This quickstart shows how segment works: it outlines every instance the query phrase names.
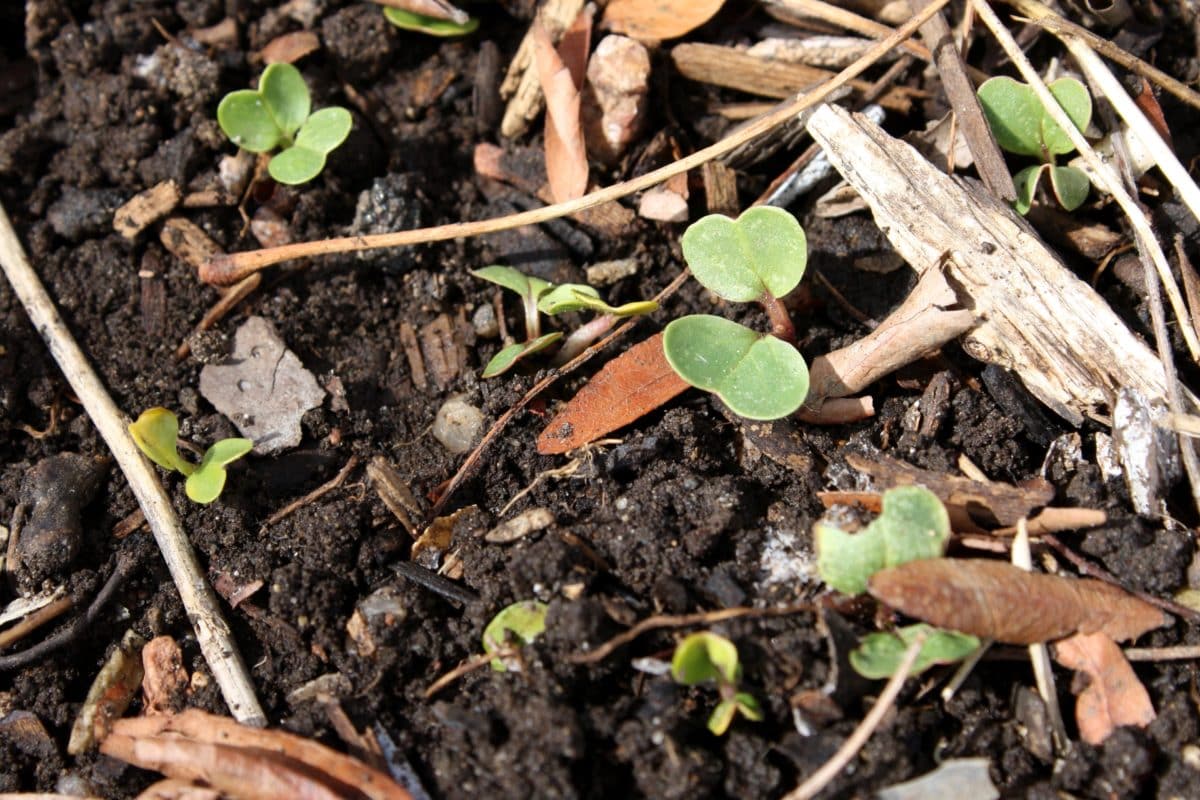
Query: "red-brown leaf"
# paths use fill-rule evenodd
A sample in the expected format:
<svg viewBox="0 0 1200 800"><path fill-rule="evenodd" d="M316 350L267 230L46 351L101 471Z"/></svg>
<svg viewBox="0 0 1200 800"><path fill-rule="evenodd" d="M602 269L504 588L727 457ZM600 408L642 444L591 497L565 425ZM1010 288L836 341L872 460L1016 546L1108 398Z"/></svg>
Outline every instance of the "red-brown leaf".
<svg viewBox="0 0 1200 800"><path fill-rule="evenodd" d="M630 348L604 366L547 426L538 438L537 449L540 454L556 454L569 451L624 426L666 403L690 387L671 368L663 354L661 333Z"/></svg>
<svg viewBox="0 0 1200 800"><path fill-rule="evenodd" d="M570 29L564 35L557 52L546 30L536 21L532 28L535 60L540 83L546 100L546 108L544 138L547 174L554 202L561 202L582 196L587 189L588 165L581 119L581 88L590 38L591 14L590 7L583 10Z"/></svg>
<svg viewBox="0 0 1200 800"><path fill-rule="evenodd" d="M1156 715L1148 693L1137 677L1121 650L1110 638L1101 633L1079 634L1059 642L1054 647L1056 660L1064 666L1086 674L1091 682L1078 696L1076 706L1076 718L1081 738L1089 744L1099 745L1119 726L1128 725L1144 727L1154 720Z"/></svg>
<svg viewBox="0 0 1200 800"><path fill-rule="evenodd" d="M868 589L875 598L914 618L942 627L1010 644L1025 645L1056 640L1077 633L1102 632L1118 642L1134 638L1169 621L1164 612L1110 584L1091 579L1077 579L1027 572L1005 562L969 559L932 559L914 561L877 572L869 581Z"/></svg>
<svg viewBox="0 0 1200 800"><path fill-rule="evenodd" d="M604 18L605 27L643 41L655 41L676 38L685 34L705 23L714 16L723 4L724 0L613 0L606 7Z"/></svg>

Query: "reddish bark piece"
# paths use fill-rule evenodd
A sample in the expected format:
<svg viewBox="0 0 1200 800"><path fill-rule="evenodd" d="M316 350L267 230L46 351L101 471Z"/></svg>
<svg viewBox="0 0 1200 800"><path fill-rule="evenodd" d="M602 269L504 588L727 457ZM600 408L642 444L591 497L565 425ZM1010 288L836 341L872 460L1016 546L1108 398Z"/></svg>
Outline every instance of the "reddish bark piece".
<svg viewBox="0 0 1200 800"><path fill-rule="evenodd" d="M546 101L546 115L544 137L547 176L555 202L562 202L581 197L587 190L588 165L581 119L581 87L589 48L592 12L586 7L565 34L557 51L545 29L536 21L531 29L539 79Z"/></svg>
<svg viewBox="0 0 1200 800"><path fill-rule="evenodd" d="M308 739L280 731L246 727L232 720L192 708L178 715L134 718L119 720L101 746L101 752L147 769L155 769L171 777L203 780L234 798L272 798L345 797L349 788L372 800L411 800L411 795L388 777L355 759Z"/></svg>
<svg viewBox="0 0 1200 800"><path fill-rule="evenodd" d="M662 334L659 333L627 350L604 366L551 421L538 438L537 449L540 454L560 454L581 446L630 423L671 400L689 387L674 371L666 360L662 346Z"/></svg>
<svg viewBox="0 0 1200 800"><path fill-rule="evenodd" d="M1100 632L1088 635L1078 634L1055 644L1055 658L1062 665L1087 675L1090 679L1090 684L1077 695L1076 718L1081 738L1091 745L1101 744L1118 726L1129 725L1144 727L1155 719L1156 714L1147 691L1139 680L1119 647L1109 638Z"/></svg>
<svg viewBox="0 0 1200 800"><path fill-rule="evenodd" d="M723 4L724 0L658 0L651 2L644 0L612 0L605 9L604 25L615 31L643 41L653 41L677 38L702 25L714 16Z"/></svg>
<svg viewBox="0 0 1200 800"><path fill-rule="evenodd" d="M148 716L168 714L181 705L189 684L189 676L183 665L181 649L172 637L163 635L153 639L143 647L141 656L143 668L142 686L145 712Z"/></svg>
<svg viewBox="0 0 1200 800"><path fill-rule="evenodd" d="M1162 611L1113 585L1091 579L1077 579L1027 572L1005 562L968 559L932 559L914 561L874 573L867 589L876 598L910 616L941 627L1007 643L1025 645L1060 639L1076 633L1102 632L1116 641L1134 639L1147 631L1166 624L1170 620Z"/></svg>

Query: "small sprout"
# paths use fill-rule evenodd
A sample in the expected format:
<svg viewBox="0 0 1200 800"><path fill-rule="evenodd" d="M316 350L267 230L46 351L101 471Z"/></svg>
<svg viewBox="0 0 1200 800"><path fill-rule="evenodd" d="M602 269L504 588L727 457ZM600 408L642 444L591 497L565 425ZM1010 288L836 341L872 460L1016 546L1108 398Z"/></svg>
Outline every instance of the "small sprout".
<svg viewBox="0 0 1200 800"><path fill-rule="evenodd" d="M352 117L346 109L336 106L321 109L312 114L309 91L299 71L288 63L274 63L264 70L257 90L239 90L226 95L218 106L217 116L220 127L236 145L251 152L262 153L281 148L268 164L268 172L277 182L292 185L304 183L316 177L324 167L327 155L344 142L352 128Z"/></svg>
<svg viewBox="0 0 1200 800"><path fill-rule="evenodd" d="M491 378L502 374L510 369L521 359L527 356L543 350L562 338L563 334L557 331L546 334L528 342L516 343L508 346L499 351L487 364L481 375L482 378Z"/></svg>
<svg viewBox="0 0 1200 800"><path fill-rule="evenodd" d="M449 37L470 34L478 28L479 23L478 19L470 18L461 24L451 20L433 17L393 7L385 7L383 11L385 18L396 27L440 37Z"/></svg>
<svg viewBox="0 0 1200 800"><path fill-rule="evenodd" d="M951 530L948 515L940 500L931 492L917 485L893 488L883 494L882 513L861 532L850 534L824 522L817 522L814 532L818 571L823 581L833 589L852 595L865 592L869 578L877 571L918 559L937 558L944 554Z"/></svg>
<svg viewBox="0 0 1200 800"><path fill-rule="evenodd" d="M989 79L978 89L978 97L999 146L1010 153L1035 157L1041 160L1041 164L1023 169L1013 177L1019 195L1014 207L1023 215L1029 210L1042 175L1048 171L1052 190L1059 202L1068 212L1084 204L1090 190L1090 181L1080 169L1056 166L1054 157L1072 152L1075 148L1067 135L1047 113L1031 87L1008 77L1002 76ZM1048 87L1067 115L1081 132L1087 128L1092 115L1092 102L1085 86L1074 78L1064 77L1049 83Z"/></svg>
<svg viewBox="0 0 1200 800"><path fill-rule="evenodd" d="M510 641L524 645L532 644L545 628L545 620L548 608L547 604L534 600L516 602L501 610L489 623L484 630L482 641L485 652L490 654L507 648ZM491 660L491 668L496 671L519 670L519 664L511 660L496 658Z"/></svg>
<svg viewBox="0 0 1200 800"><path fill-rule="evenodd" d="M227 476L225 466L250 452L254 445L250 439L236 438L224 439L213 444L204 454L199 464L193 464L178 453L178 418L168 409L156 407L144 411L135 422L129 425L129 431L139 449L154 462L165 469L177 471L186 476L185 490L190 500L202 504L212 503L223 490Z"/></svg>
<svg viewBox="0 0 1200 800"><path fill-rule="evenodd" d="M968 657L980 647L981 643L977 637L967 634L935 628L925 623L900 628L893 632L872 633L864 637L858 647L849 653L849 661L856 672L869 679L880 680L892 676L896 671L908 648L921 632L927 635L909 675L917 675L934 665L954 663Z"/></svg>
<svg viewBox="0 0 1200 800"><path fill-rule="evenodd" d="M578 284L563 284L554 287L541 296L538 302L538 308L542 313L552 316L573 311L587 310L616 317L628 317L651 313L658 309L658 303L654 301L636 301L613 307L601 300L597 291L589 286Z"/></svg>
<svg viewBox="0 0 1200 800"><path fill-rule="evenodd" d="M537 339L540 335L540 320L538 314L538 302L542 295L549 291L552 287L551 283L535 276L529 276L514 268L498 265L493 265L469 272L476 277L496 284L517 294L522 300L525 318L527 340Z"/></svg>
<svg viewBox="0 0 1200 800"><path fill-rule="evenodd" d="M722 699L709 717L708 726L711 732L719 736L725 733L737 713L753 721L763 720L761 708L753 696L737 690L741 675L741 668L736 647L729 639L710 632L698 632L688 636L677 645L672 659L671 672L673 679L681 685L691 686L709 682L716 683Z"/></svg>
<svg viewBox="0 0 1200 800"><path fill-rule="evenodd" d="M709 215L690 226L681 239L684 256L696 279L709 290L732 302L760 302L772 320L773 334L763 334L723 318L707 315L692 315L671 322L664 331L663 346L667 361L686 383L718 395L736 414L751 419L777 419L791 414L802 405L809 391L808 366L793 344L795 337L793 325L780 299L795 288L804 274L807 256L805 233L793 216L782 209L763 206L747 210L736 220L720 215Z"/></svg>

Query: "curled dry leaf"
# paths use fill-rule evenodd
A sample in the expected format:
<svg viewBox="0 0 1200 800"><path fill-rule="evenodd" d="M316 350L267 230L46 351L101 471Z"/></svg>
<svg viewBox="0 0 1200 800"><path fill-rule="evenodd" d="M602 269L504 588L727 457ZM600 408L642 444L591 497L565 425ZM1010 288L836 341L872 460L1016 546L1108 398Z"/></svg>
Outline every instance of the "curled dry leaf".
<svg viewBox="0 0 1200 800"><path fill-rule="evenodd" d="M548 424L537 440L537 451L542 454L558 454L580 447L639 418L669 401L689 387L671 368L663 354L661 333L629 348L604 366L566 405Z"/></svg>
<svg viewBox="0 0 1200 800"><path fill-rule="evenodd" d="M937 626L1009 644L1027 645L1056 640L1073 634L1101 632L1117 641L1133 639L1170 621L1162 611L1115 586L1092 579L1077 579L1027 572L1007 563L979 559L929 559L910 562L877 572L869 579L868 590L875 598L908 615Z"/></svg>
<svg viewBox="0 0 1200 800"><path fill-rule="evenodd" d="M1055 658L1062 665L1085 674L1091 681L1077 696L1076 717L1081 738L1089 744L1099 745L1119 726L1128 725L1144 727L1154 720L1156 715L1147 690L1140 682L1121 650L1113 641L1102 633L1076 635L1055 644Z"/></svg>
<svg viewBox="0 0 1200 800"><path fill-rule="evenodd" d="M544 136L547 175L554 201L560 202L581 197L587 189L588 165L581 119L581 88L589 45L593 8L587 6L564 35L556 52L549 35L539 22L535 22L531 30L539 79L546 99L546 120Z"/></svg>
<svg viewBox="0 0 1200 800"><path fill-rule="evenodd" d="M723 4L724 0L621 0L613 0L606 7L604 18L604 27L643 41L657 41L680 37L703 24L713 17Z"/></svg>
<svg viewBox="0 0 1200 800"><path fill-rule="evenodd" d="M171 713L181 703L189 684L189 676L183 665L182 654L178 645L171 636L158 636L145 645L141 653L143 670L142 687L144 698L144 707L146 715L158 715Z"/></svg>
<svg viewBox="0 0 1200 800"><path fill-rule="evenodd" d="M232 798L266 798L289 797L296 800L345 798L349 789L371 800L411 800L411 795L385 775L352 758L305 738L279 731L245 727L230 719L191 709L178 715L126 719L118 721L100 747L102 753L146 769L154 769L173 778L202 781Z"/></svg>

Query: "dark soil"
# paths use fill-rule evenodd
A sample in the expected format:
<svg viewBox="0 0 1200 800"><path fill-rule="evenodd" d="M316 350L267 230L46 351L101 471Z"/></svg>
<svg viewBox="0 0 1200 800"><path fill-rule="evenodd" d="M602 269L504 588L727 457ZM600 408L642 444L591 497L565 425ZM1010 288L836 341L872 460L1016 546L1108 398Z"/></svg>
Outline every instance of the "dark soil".
<svg viewBox="0 0 1200 800"><path fill-rule="evenodd" d="M433 797L773 797L826 761L868 708L879 686L854 682L836 669L825 626L861 633L876 625L867 607L715 625L738 644L749 690L763 703L763 723L738 722L720 739L704 728L716 694L635 670L635 657L669 658L678 631L653 632L592 666L567 660L652 614L802 601L821 594L811 563L810 525L823 513L817 490L858 488L844 454L884 452L930 470L951 471L964 454L994 480L1014 482L1041 475L1048 442L1067 431L1006 375L989 373L954 348L873 387L878 417L849 427L800 428L813 467L802 473L765 458L707 396L692 392L620 433L623 442L584 453L574 475L541 480L513 509L549 508L555 523L511 545L483 541L508 501L566 458L537 456L533 443L547 417L522 412L483 457L483 467L452 499L450 508L476 507L458 518L451 547L477 600L463 606L396 575L389 565L408 558L412 542L358 468L343 486L272 525L269 515L332 477L351 456L386 458L423 502L461 463L428 433L444 399L461 393L494 421L534 382L531 372L482 383L476 376L500 345L477 335L469 320L495 293L466 270L503 262L555 280L583 281L583 266L607 259L636 257L640 271L607 290L613 303L651 296L680 272L679 227L639 220L618 239L570 223L363 257L331 258L269 271L262 287L177 362L173 353L219 296L147 231L132 244L112 231L112 211L130 196L168 177L193 190L213 185L219 158L233 152L213 118L218 97L258 76L247 55L302 24L268 0L33 0L0 8L0 195L50 293L117 402L129 415L160 404L180 413L183 437L203 445L237 432L197 394L203 362L221 358L246 315L263 315L330 393L323 406L305 415L300 449L238 463L220 500L207 508L191 504L176 477L165 477L195 548L218 586L263 585L236 608L224 606L271 723L343 748L321 703L288 695L323 674L344 676L337 698L361 729L377 722L393 738ZM249 199L280 212L295 241L485 218L527 207L530 198L475 177L472 148L496 136L476 62L497 48L503 69L528 25L531 2L479 5L480 34L447 42L392 30L373 5L336 0L288 4L309 9L323 48L300 63L317 104L353 107L356 131L315 183ZM928 771L946 757L987 756L993 781L1009 797L1190 797L1200 777L1182 752L1200 737L1192 663L1138 665L1160 716L1147 730L1122 729L1099 748L1079 744L1062 760L1041 749L1045 718L1025 662L984 661L949 705L912 680L893 716L827 796L857 796ZM66 649L0 676L0 791L66 791L80 786L105 797L130 797L154 777L94 754L67 756L66 739L93 677L126 630L176 637L196 678L190 704L225 714L174 587L146 530L115 540L109 531L137 507L122 475L111 468L78 521L77 554L20 580L67 582L84 607L124 551L139 557L141 566L105 614ZM106 449L5 283L0 289L0 520L12 519L30 470L54 454L105 455ZM1087 459L1049 468L1058 504L1105 508L1111 523L1067 541L1135 589L1168 595L1186 586L1192 538L1133 517L1123 483L1100 478L1090 426L1081 431ZM861 311L880 320L913 283L907 267L883 276L857 271L856 262L888 247L866 214L827 222L796 209L809 232L811 263ZM475 671L428 700L423 692L436 677L480 651L481 630L501 607L531 597L550 603L546 635L524 650L523 672ZM630 175L654 132L669 128L686 149L702 145L724 128L703 110L718 96L670 74L668 54L658 51L650 131L618 170L594 176L603 185ZM419 331L446 314L464 364L417 385L400 339L404 323ZM866 333L822 287L808 282L800 337L811 356ZM181 210L228 251L257 247L235 206ZM750 4L734 3L694 39L737 41L767 22ZM910 411L937 372L952 387L934 434L914 428ZM358 604L385 588L403 611L368 624L369 649L347 629ZM678 314L712 305L691 283L633 334L641 339ZM191 33L230 15L238 23L238 45L225 50L188 45ZM1134 325L1146 329L1139 298L1108 276L1101 287ZM739 175L748 204L794 153ZM29 740L5 723L16 711L35 714L50 738ZM1195 643L1195 631L1182 623L1147 636L1148 645ZM838 687L831 714L805 712L806 698L827 685ZM1195 72L1191 39L1181 39L1167 66ZM544 400L551 409L587 379L582 373L559 383ZM790 555L791 574L778 578L765 553ZM924 124L918 112L890 123L896 134ZM1065 709L1073 708L1068 673L1058 684ZM1184 163L1197 153L1180 135Z"/></svg>

